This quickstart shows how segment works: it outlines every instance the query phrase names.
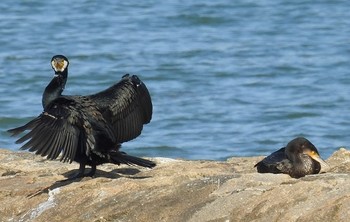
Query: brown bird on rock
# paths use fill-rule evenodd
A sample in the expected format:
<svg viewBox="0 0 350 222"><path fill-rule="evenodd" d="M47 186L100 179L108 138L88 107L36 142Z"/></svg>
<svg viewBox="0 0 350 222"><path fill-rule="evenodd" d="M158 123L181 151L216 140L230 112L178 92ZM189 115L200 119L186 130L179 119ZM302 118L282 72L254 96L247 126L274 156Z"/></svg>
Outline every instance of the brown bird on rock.
<svg viewBox="0 0 350 222"><path fill-rule="evenodd" d="M307 139L302 137L298 137L290 141L287 146L280 149L271 154L255 165L259 173L271 173L278 174L282 173L287 174L294 178L299 178L309 174L318 174L321 169L321 163L327 165L323 159L322 160L315 146Z"/></svg>

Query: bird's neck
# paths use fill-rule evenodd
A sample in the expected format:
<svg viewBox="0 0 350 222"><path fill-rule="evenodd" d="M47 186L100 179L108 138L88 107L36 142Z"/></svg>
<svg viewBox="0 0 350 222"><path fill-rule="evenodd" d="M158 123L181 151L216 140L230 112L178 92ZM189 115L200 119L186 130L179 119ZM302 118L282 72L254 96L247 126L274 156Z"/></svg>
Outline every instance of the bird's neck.
<svg viewBox="0 0 350 222"><path fill-rule="evenodd" d="M292 161L294 165L300 168L309 168L312 164L312 160L308 155L304 154L298 154Z"/></svg>
<svg viewBox="0 0 350 222"><path fill-rule="evenodd" d="M298 164L303 162L304 156L305 155L301 154L297 153L299 154L291 155L287 158L289 159L294 163L298 163Z"/></svg>
<svg viewBox="0 0 350 222"><path fill-rule="evenodd" d="M61 96L62 93L66 84L67 78L67 70L66 70L63 72L57 73L56 72L54 77L47 86L43 94L42 101L43 108L45 109L52 101Z"/></svg>

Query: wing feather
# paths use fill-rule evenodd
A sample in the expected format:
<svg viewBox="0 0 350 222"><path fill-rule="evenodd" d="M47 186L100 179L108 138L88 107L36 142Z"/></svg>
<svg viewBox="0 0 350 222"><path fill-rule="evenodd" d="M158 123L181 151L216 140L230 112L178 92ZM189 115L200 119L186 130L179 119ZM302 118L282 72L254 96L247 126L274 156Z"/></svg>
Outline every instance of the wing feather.
<svg viewBox="0 0 350 222"><path fill-rule="evenodd" d="M14 135L17 135L26 130L31 130L15 142L20 143L27 142L20 148L34 152L39 155L45 156L49 159L55 159L62 153L61 161L67 161L71 162L73 161L78 148L78 144L79 138L85 138L80 136L81 133L85 133L82 126L82 114L80 109L71 105L73 101L63 98L53 102L44 112L34 119L23 126L8 131ZM89 146L93 146L90 141L82 141L82 144L86 143L90 143Z"/></svg>
<svg viewBox="0 0 350 222"><path fill-rule="evenodd" d="M62 153L62 155L60 159L60 161L67 162L69 159L69 154L71 153L71 149L67 144L67 142L69 135L65 134L67 133L65 131L64 134L65 136L62 141L61 139L60 146L61 147L65 147L65 148Z"/></svg>
<svg viewBox="0 0 350 222"><path fill-rule="evenodd" d="M40 137L37 139L36 140L32 139L33 143L29 146L34 150L29 150L32 151L36 151L36 153L41 153L43 156L47 155L44 153L47 153L50 147L49 145L48 147L48 143L51 143L52 139L49 137L48 137L46 133L40 132Z"/></svg>
<svg viewBox="0 0 350 222"><path fill-rule="evenodd" d="M281 166L285 165L285 163L289 162L285 155L285 147L284 147L280 149L270 154L270 155L266 157L255 165L260 173L281 173L285 172L285 169L282 169Z"/></svg>
<svg viewBox="0 0 350 222"><path fill-rule="evenodd" d="M26 141L32 137L38 130L37 128L41 126L35 125L35 127L28 128L28 129L32 129L29 133L25 135L16 141L17 144L22 143L25 141ZM36 121L32 121L36 123L34 124L36 124L39 122L35 119L39 119L38 118L34 119Z"/></svg>
<svg viewBox="0 0 350 222"><path fill-rule="evenodd" d="M55 134L57 135L52 139L49 139L48 143L44 144L41 145L41 148L38 148L38 153L39 152L40 152L39 150L41 150L45 148L45 146L49 148L53 147L55 143L59 137L59 134ZM55 158L54 154L55 156L55 149L48 149L47 154L47 158L49 159L53 159L57 158L58 154L57 155ZM52 134L52 130L50 130L50 134Z"/></svg>
<svg viewBox="0 0 350 222"><path fill-rule="evenodd" d="M143 125L149 123L152 117L153 108L150 94L145 84L135 75L131 76L125 75L120 82L111 87L106 90L94 95L89 96L99 107L105 119L111 123L117 140L120 143L128 141L133 139L140 135L143 128Z"/></svg>
<svg viewBox="0 0 350 222"><path fill-rule="evenodd" d="M77 148L76 150L76 146L72 146L74 145L74 142L75 138L72 138L75 136L71 133L69 133L69 136L67 138L66 144L67 143L66 147L74 147L74 149L72 149L68 150L67 155L67 156L66 160L68 161L72 161L70 160L74 159Z"/></svg>
<svg viewBox="0 0 350 222"><path fill-rule="evenodd" d="M52 142L52 143L51 147L55 147L59 146L59 142L60 142L62 137L62 133L60 132L58 132ZM59 155L61 151L60 149L51 149L52 151L48 156L49 159L56 159Z"/></svg>

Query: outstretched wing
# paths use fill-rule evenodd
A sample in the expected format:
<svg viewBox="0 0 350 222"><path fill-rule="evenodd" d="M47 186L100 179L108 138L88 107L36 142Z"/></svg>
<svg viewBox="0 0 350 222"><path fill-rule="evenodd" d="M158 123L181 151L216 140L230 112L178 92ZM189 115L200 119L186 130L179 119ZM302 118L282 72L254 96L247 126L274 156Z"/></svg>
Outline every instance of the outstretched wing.
<svg viewBox="0 0 350 222"><path fill-rule="evenodd" d="M104 118L112 125L116 139L120 143L128 141L133 139L140 135L143 128L143 125L149 123L152 117L152 110L153 108L151 98L148 90L145 84L135 75L130 76L128 74L123 77L121 81L109 88L97 94L89 96L98 106L99 109L102 113Z"/></svg>
<svg viewBox="0 0 350 222"><path fill-rule="evenodd" d="M91 132L91 126L88 121L84 121L83 116L74 104L74 100L71 100L63 98L59 98L50 104L44 112L34 119L23 126L8 130L14 136L20 134L26 130L30 130L29 132L16 141L16 143L22 143L28 141L20 149L27 149L30 151L42 156L47 156L48 159L55 159L62 153L60 160L66 162L72 162L77 152L84 152L87 150L91 150L95 142Z"/></svg>

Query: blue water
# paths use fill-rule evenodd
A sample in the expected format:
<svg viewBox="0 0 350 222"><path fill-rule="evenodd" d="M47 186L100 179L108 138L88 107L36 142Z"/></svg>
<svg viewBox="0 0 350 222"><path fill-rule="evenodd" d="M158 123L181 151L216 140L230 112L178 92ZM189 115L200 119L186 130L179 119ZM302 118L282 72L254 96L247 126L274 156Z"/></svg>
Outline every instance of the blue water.
<svg viewBox="0 0 350 222"><path fill-rule="evenodd" d="M69 79L64 94L90 94L103 89L118 81L124 73L138 74L148 87L153 100L154 110L152 122L144 128L142 135L136 139L123 145L123 150L129 153L142 156L156 156L191 159L206 159L221 160L231 156L247 156L266 155L283 146L296 136L305 136L318 148L322 157L327 158L341 146L348 146L350 139L350 115L349 108L350 76L350 1L294 1L290 0L262 1L239 0L203 1L103 1L81 0L69 3L56 0L46 1L17 1L3 0L0 5L0 147L16 150L20 147L5 131L25 123L40 113L42 92L54 74L50 66L50 58L56 54L65 54L70 60Z"/></svg>

